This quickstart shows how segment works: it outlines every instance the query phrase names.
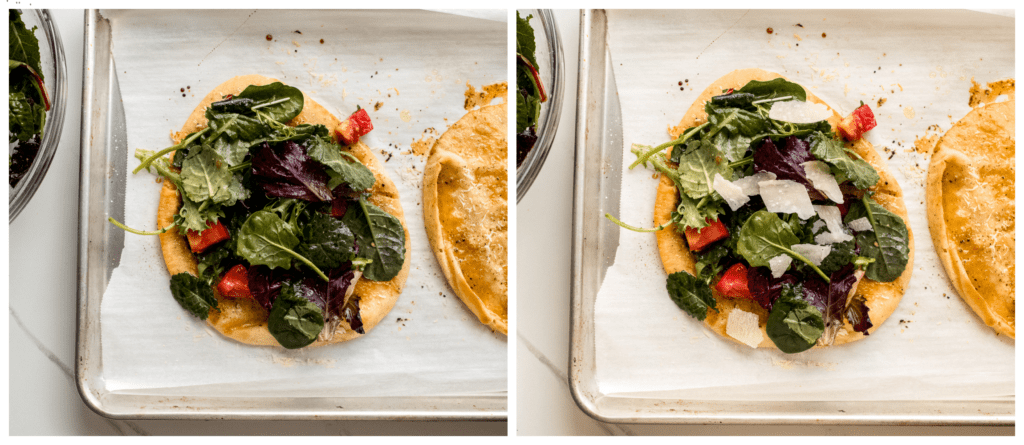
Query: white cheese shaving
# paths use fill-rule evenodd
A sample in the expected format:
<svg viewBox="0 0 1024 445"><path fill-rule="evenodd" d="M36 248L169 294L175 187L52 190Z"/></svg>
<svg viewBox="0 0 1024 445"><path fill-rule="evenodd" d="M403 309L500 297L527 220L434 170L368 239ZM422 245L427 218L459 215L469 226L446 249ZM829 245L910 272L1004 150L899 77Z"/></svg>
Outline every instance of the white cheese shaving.
<svg viewBox="0 0 1024 445"><path fill-rule="evenodd" d="M783 254L775 257L769 260L769 265L772 272L773 278L780 278L788 269L791 264L793 258L788 255Z"/></svg>
<svg viewBox="0 0 1024 445"><path fill-rule="evenodd" d="M813 224L811 228L811 232L814 233L818 231L822 228L826 226L825 222L821 220L818 220Z"/></svg>
<svg viewBox="0 0 1024 445"><path fill-rule="evenodd" d="M792 250L809 260L814 266L820 266L822 261L827 257L831 250L831 246L824 246L813 244L795 244L791 246Z"/></svg>
<svg viewBox="0 0 1024 445"><path fill-rule="evenodd" d="M815 242L819 244L830 244L852 240L852 236L845 233L843 229L841 212L837 206L831 206L815 205L814 209L818 215L824 222L829 231L819 234L815 238Z"/></svg>
<svg viewBox="0 0 1024 445"><path fill-rule="evenodd" d="M768 211L776 213L796 213L800 219L806 220L815 214L814 208L806 189L802 184L789 180L771 180L758 182L761 195Z"/></svg>
<svg viewBox="0 0 1024 445"><path fill-rule="evenodd" d="M857 219L850 221L849 226L851 229L859 232L866 231L873 231L873 227L867 217L862 217Z"/></svg>
<svg viewBox="0 0 1024 445"><path fill-rule="evenodd" d="M775 180L777 177L773 172L762 171L733 181L734 184L740 187L747 196L753 196L759 194L760 190L758 184L759 182L764 181Z"/></svg>
<svg viewBox="0 0 1024 445"><path fill-rule="evenodd" d="M843 195L836 178L832 175L829 166L821 161L809 161L801 164L807 177L815 188L823 193L829 199L837 203L843 203Z"/></svg>
<svg viewBox="0 0 1024 445"><path fill-rule="evenodd" d="M734 309L730 311L727 322L726 333L731 337L753 348L757 348L759 344L763 341L763 335L759 325L759 317L755 314L738 309Z"/></svg>
<svg viewBox="0 0 1024 445"><path fill-rule="evenodd" d="M733 211L735 211L748 202L750 198L745 194L742 188L727 180L720 174L716 172L713 182L713 187L715 191L719 193Z"/></svg>
<svg viewBox="0 0 1024 445"><path fill-rule="evenodd" d="M771 119L794 123L813 123L825 120L832 116L832 112L824 105L815 103L794 100L773 103L769 113Z"/></svg>

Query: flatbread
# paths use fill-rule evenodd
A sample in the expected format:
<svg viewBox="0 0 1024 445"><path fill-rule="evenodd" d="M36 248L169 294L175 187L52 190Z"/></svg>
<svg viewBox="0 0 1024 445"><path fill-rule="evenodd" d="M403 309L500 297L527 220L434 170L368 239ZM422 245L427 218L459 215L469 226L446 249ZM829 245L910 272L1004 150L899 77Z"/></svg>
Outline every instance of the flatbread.
<svg viewBox="0 0 1024 445"><path fill-rule="evenodd" d="M867 333L876 331L896 308L904 293L913 270L914 239L911 231L902 191L883 159L865 139L861 139L845 145L870 163L880 176L879 183L868 189L876 192L873 199L888 210L901 217L907 224L909 239L909 259L903 274L892 282L886 283L863 279L859 283L856 293L865 297L873 327ZM717 80L705 89L686 113L678 126L668 130L673 139L688 128L708 121L703 104L729 88L739 89L752 80L767 81L784 76L759 69L744 69L731 72ZM734 341L740 342L726 334L727 321L732 310L738 309L758 315L763 338L758 348L777 348L765 332L768 312L754 301L740 298L725 298L712 288L717 304L718 311L710 310L704 323L713 331ZM683 271L695 275L696 258L688 249L682 236L672 224L656 233L660 257L667 274ZM657 193L654 214L654 225L658 226L669 221L678 204L679 198L672 180L662 174ZM833 346L859 340L866 337L863 333L855 332L848 320L835 338ZM828 120L834 129L843 117L829 107L833 114ZM807 90L807 101L829 106Z"/></svg>
<svg viewBox="0 0 1024 445"><path fill-rule="evenodd" d="M389 281L383 283L360 278L352 295L359 297L360 313L364 331L368 334L393 307L403 288L409 272L411 252L410 238L396 185L384 174L383 167L367 146L360 142L345 148L371 170L376 178L369 201L399 219L405 229L406 249L405 261L399 273ZM267 327L268 312L253 299L223 298L214 288L220 310L211 310L207 322L224 335L246 344L278 346L278 342L270 333ZM250 85L266 85L279 80L257 75L246 75L232 78L212 90L200 103L187 120L181 131L171 135L175 143L192 133L206 127L205 109L213 102L221 100L228 94L238 94ZM178 273L187 272L197 276L197 262L191 252L186 238L173 230L160 235L162 253L169 272L172 276ZM304 93L304 110L287 125L321 124L332 130L342 122ZM158 212L158 227L165 227L171 223L181 204L180 196L171 181L163 181ZM347 322L342 320L334 337L327 341L318 340L306 347L322 346L358 338L364 335L351 330Z"/></svg>
<svg viewBox="0 0 1024 445"><path fill-rule="evenodd" d="M1015 163L1015 99L976 108L951 127L937 144L929 166L926 194L929 227L936 250L949 278L960 296L986 324L1001 334L1015 338L1015 192L1014 187Z"/></svg>
<svg viewBox="0 0 1024 445"><path fill-rule="evenodd" d="M432 250L453 290L482 323L507 336L508 276L507 221L508 207L507 180L507 104L486 106L469 112L444 133L433 146L424 172L424 222Z"/></svg>

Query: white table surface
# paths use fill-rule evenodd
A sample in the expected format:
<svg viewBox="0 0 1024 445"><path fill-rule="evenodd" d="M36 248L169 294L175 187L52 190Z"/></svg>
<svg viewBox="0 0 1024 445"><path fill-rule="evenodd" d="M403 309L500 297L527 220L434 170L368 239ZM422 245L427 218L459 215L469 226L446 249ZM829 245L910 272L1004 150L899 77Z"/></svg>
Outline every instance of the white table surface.
<svg viewBox="0 0 1024 445"><path fill-rule="evenodd" d="M517 207L517 280L517 412L516 427L518 435L726 435L741 434L764 435L803 435L871 434L877 435L924 434L934 435L955 434L985 435L990 434L1014 434L1014 427L874 427L726 425L690 426L610 424L594 420L581 411L572 399L569 391L567 370L569 357L571 216L572 208L580 15L578 10L559 10L554 13L561 35L566 66L563 104L557 136L541 172Z"/></svg>
<svg viewBox="0 0 1024 445"><path fill-rule="evenodd" d="M74 379L77 277L78 205L84 14L82 10L53 10L63 42L67 65L69 98L60 146L45 178L32 200L9 228L9 290L9 430L11 435L362 435L394 434L431 435L505 435L508 427L506 422L397 422L375 421L125 421L107 419L91 411L81 400Z"/></svg>

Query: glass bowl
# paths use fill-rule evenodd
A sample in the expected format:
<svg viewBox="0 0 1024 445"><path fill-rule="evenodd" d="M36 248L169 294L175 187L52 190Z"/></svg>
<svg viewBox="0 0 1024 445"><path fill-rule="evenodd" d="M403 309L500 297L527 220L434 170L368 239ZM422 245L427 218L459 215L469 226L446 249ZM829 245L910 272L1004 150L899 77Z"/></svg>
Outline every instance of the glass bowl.
<svg viewBox="0 0 1024 445"><path fill-rule="evenodd" d="M28 28L37 27L35 34L39 42L40 56L45 85L51 101L51 107L47 114L39 150L25 175L9 193L9 208L10 222L13 222L30 200L44 179L59 143L61 136L67 97L67 79L65 58L62 42L55 23L48 10L22 9L22 19Z"/></svg>
<svg viewBox="0 0 1024 445"><path fill-rule="evenodd" d="M521 16L534 15L530 22L535 31L537 68L549 97L547 101L542 104L536 130L538 138L534 146L516 171L517 181L517 202L522 200L542 168L555 137L559 120L563 94L563 73L564 69L562 45L559 32L552 11L548 9L538 10L519 10Z"/></svg>

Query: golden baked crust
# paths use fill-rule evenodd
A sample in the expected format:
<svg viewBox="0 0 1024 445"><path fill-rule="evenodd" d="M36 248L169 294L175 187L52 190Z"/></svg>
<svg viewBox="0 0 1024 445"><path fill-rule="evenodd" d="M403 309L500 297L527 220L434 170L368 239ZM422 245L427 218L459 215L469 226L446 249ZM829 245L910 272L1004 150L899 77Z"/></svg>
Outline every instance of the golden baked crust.
<svg viewBox="0 0 1024 445"><path fill-rule="evenodd" d="M926 194L929 228L939 258L957 292L983 321L999 333L1015 339L1015 192L1014 188L1015 160L1015 100L977 107L951 127L937 144L929 166Z"/></svg>
<svg viewBox="0 0 1024 445"><path fill-rule="evenodd" d="M883 283L862 278L856 293L865 297L873 326L868 332L873 332L878 329L897 307L912 274L914 250L914 239L910 227L902 191L883 159L864 138L846 145L873 166L880 176L879 182L868 190L875 190L874 200L907 222L909 241L909 259L903 274L892 282ZM703 104L729 88L739 89L752 80L767 81L784 76L759 69L744 69L731 72L712 83L698 98L686 113L678 126L668 130L673 139L686 129L708 121ZM761 348L776 348L765 332L768 312L752 300L722 297L716 290L711 289L717 301L718 311L710 310L705 321L706 325L720 335L738 342L726 333L728 315L734 308L758 314L763 337ZM681 235L673 224L656 233L660 257L667 274L682 271L695 274L696 258L688 249ZM673 181L662 174L657 193L654 214L654 225L658 226L669 221L672 213L677 207L679 198ZM854 331L850 323L846 322L835 338L834 346L863 339L866 335ZM827 120L834 128L842 117L832 109L832 116ZM829 106L808 91L807 101Z"/></svg>
<svg viewBox="0 0 1024 445"><path fill-rule="evenodd" d="M391 310L403 288L409 272L411 252L410 238L396 186L384 173L383 167L367 146L360 142L345 148L371 170L376 178L369 201L399 219L405 229L406 249L405 261L400 272L391 281L379 282L363 279L357 282L353 295L360 297L360 312L364 331L368 333ZM276 346L280 345L267 328L267 311L252 299L223 298L214 288L220 310L211 310L207 322L224 335L247 344ZM206 127L205 109L213 102L221 100L226 94L238 94L250 85L267 85L278 80L257 75L246 75L232 78L212 90L200 103L187 120L181 131L171 136L175 143L192 133ZM162 253L169 272L172 276L180 272L197 273L197 263L191 252L186 238L173 230L160 235ZM303 111L287 124L293 126L305 123L323 125L332 130L341 122L305 93ZM158 212L158 227L170 225L181 204L180 196L171 181L163 181ZM350 329L347 321L341 320L341 326L333 338L327 341L318 340L309 346L314 347L345 341L363 336Z"/></svg>
<svg viewBox="0 0 1024 445"><path fill-rule="evenodd" d="M507 191L507 104L486 106L469 112L444 133L433 146L425 168L423 194L424 222L431 247L452 289L481 322L495 330L507 335L508 278L507 219L508 202Z"/></svg>

